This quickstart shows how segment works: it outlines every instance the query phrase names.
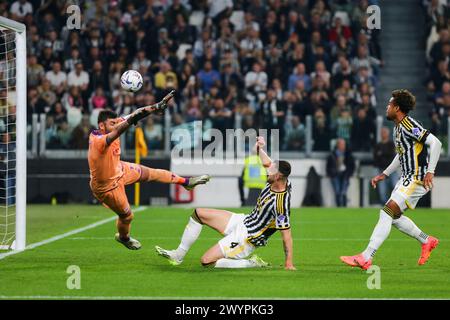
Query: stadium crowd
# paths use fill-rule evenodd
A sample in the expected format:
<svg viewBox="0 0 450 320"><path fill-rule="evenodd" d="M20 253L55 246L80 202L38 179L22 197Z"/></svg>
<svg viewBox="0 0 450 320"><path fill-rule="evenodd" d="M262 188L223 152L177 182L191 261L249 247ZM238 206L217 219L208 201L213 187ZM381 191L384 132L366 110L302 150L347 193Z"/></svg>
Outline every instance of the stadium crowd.
<svg viewBox="0 0 450 320"><path fill-rule="evenodd" d="M127 114L136 107L156 102L170 89L177 89L176 104L171 110L172 127L202 119L204 128L212 127L221 130L234 127L279 129L282 150L305 150L305 116L312 115L314 151L330 151L332 139L343 138L353 151L370 151L375 141L376 91L379 70L383 63L377 31L366 28L366 7L378 1L359 0L204 0L198 1L176 0L73 1L49 0L0 1L0 14L27 24L28 84L28 123L32 122L32 114L45 112L47 148L64 148L87 149L89 131L95 123L89 118L100 109L110 107L120 114ZM164 122L163 116L154 116L142 125L150 149L163 148ZM120 89L120 75L127 69L136 69L144 76L144 87L135 95ZM67 18L66 9L72 2L81 5L81 30L69 30L66 25Z"/></svg>
<svg viewBox="0 0 450 320"><path fill-rule="evenodd" d="M437 136L442 138L448 134L448 117L450 117L450 75L449 68L450 54L449 9L447 1L437 0L424 0L423 2L426 19L426 50L428 70L429 74L426 83L428 94L428 98L431 104L430 113L432 125L431 130ZM441 140L446 141L446 139Z"/></svg>

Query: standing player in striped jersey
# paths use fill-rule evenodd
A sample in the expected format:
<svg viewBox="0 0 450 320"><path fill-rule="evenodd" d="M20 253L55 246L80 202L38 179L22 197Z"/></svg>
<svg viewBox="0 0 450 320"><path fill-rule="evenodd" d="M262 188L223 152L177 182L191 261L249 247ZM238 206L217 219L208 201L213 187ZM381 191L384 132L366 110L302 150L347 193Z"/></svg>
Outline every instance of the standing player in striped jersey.
<svg viewBox="0 0 450 320"><path fill-rule="evenodd" d="M260 148L259 155L263 164L267 169L268 175L267 184L258 197L257 203L250 215L236 214L225 210L209 209L195 209L186 227L178 248L174 250L166 250L156 246L157 253L168 259L173 266L181 263L190 248L199 236L203 225L207 225L225 236L202 256L201 261L203 266L214 266L218 268L240 268L265 267L269 265L252 253L256 248L266 245L270 236L278 230L281 230L285 254L285 270L295 270L293 262L293 246L290 225L290 209L291 185L288 180L291 170L290 164L285 161L277 161L273 162L262 148L265 144L263 137L258 137L255 147Z"/></svg>
<svg viewBox="0 0 450 320"><path fill-rule="evenodd" d="M395 187L390 198L380 213L379 220L373 232L367 248L360 254L353 256L342 256L340 260L351 266L357 266L365 270L371 266L373 257L375 253L388 236L393 225L404 233L418 240L422 246L421 255L418 261L418 265L423 265L428 259L432 251L439 243L437 238L429 236L416 226L414 222L402 214L408 209L414 209L419 199L427 193L433 186L434 171L440 156L441 148L441 142L418 122L408 115L415 106L415 97L407 90L394 90L386 111L386 118L395 123L394 134L394 140L397 154L392 162L383 172L372 179L372 186L376 188L377 183L383 180L400 167L402 175Z"/></svg>

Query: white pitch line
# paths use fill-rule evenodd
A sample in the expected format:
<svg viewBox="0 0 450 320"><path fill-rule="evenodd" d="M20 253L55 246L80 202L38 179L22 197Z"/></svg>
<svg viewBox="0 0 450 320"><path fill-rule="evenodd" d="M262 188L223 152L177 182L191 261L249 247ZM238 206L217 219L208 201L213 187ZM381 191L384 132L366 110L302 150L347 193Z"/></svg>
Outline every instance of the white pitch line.
<svg viewBox="0 0 450 320"><path fill-rule="evenodd" d="M448 300L444 298L370 298L355 298L333 297L234 297L212 296L199 297L193 296L166 296L168 297L160 296L56 296L44 295L22 296L10 296L0 295L0 300L10 299L13 300L21 299L28 300L36 300L40 299L51 300L51 299L55 300L207 300L280 300Z"/></svg>
<svg viewBox="0 0 450 320"><path fill-rule="evenodd" d="M298 241L368 241L368 238L349 238L345 239L339 238L293 238L293 240ZM154 237L139 237L140 240L144 239L145 240L150 240L154 239L161 240L171 240L175 239L179 241L180 237L166 236L156 236ZM111 237L74 237L66 240L71 240L75 241L80 240L111 240ZM390 242L394 241L395 242L397 241L404 242L402 241L409 242L412 240L409 237L404 239L389 239ZM209 240L217 240L221 238L205 237L204 238L200 238L196 241ZM282 239L271 239L271 241L282 241ZM449 241L450 239L443 239L439 238L440 241Z"/></svg>
<svg viewBox="0 0 450 320"><path fill-rule="evenodd" d="M69 236L83 232L87 230L92 229L117 219L117 216L112 216L114 217L107 218L83 227L61 234L39 242L31 244L25 247L23 251L12 251L0 254L0 260L1 260L9 256L14 255L20 253L26 250L30 250L59 240L65 238ZM139 207L135 209L134 208L133 212L143 211L147 207Z"/></svg>

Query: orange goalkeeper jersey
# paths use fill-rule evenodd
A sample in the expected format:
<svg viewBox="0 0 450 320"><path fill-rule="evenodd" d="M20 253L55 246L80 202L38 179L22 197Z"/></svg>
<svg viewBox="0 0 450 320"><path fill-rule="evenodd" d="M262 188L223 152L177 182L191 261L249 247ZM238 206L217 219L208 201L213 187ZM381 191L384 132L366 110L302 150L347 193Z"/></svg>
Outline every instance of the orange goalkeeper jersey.
<svg viewBox="0 0 450 320"><path fill-rule="evenodd" d="M106 143L106 134L101 134L99 130L94 130L89 137L89 144L88 159L90 171L90 187L94 193L101 193L106 192L115 188L118 186L118 180L123 176L123 172L120 160L121 151L119 138L114 140L108 147Z"/></svg>

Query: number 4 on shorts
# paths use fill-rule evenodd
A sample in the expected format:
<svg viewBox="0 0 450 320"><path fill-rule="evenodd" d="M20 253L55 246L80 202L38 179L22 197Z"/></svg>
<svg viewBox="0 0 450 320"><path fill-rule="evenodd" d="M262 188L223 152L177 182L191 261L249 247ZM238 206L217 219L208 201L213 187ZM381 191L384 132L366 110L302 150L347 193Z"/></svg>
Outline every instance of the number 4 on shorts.
<svg viewBox="0 0 450 320"><path fill-rule="evenodd" d="M232 249L236 247L236 245L237 247L239 243L237 242L231 242L230 248Z"/></svg>

